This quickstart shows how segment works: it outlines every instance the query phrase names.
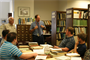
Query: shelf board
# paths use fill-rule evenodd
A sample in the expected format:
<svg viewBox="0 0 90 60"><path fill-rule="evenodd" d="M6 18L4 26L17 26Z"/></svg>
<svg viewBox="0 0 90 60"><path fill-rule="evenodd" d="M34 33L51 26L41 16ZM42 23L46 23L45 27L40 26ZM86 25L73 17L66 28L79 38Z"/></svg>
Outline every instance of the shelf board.
<svg viewBox="0 0 90 60"><path fill-rule="evenodd" d="M65 26L61 26L57 25L57 27L67 27Z"/></svg>
<svg viewBox="0 0 90 60"><path fill-rule="evenodd" d="M75 27L88 27L86 26L72 26Z"/></svg>
<svg viewBox="0 0 90 60"><path fill-rule="evenodd" d="M50 27L52 25L45 25L46 27Z"/></svg>
<svg viewBox="0 0 90 60"><path fill-rule="evenodd" d="M62 39L56 39L59 40L63 40L65 38L60 38Z"/></svg>
<svg viewBox="0 0 90 60"><path fill-rule="evenodd" d="M89 19L78 18L74 18L72 19L83 20L87 20Z"/></svg>
<svg viewBox="0 0 90 60"><path fill-rule="evenodd" d="M64 21L67 19L58 19L56 20Z"/></svg>
<svg viewBox="0 0 90 60"><path fill-rule="evenodd" d="M67 33L65 32L56 32L57 34L60 33Z"/></svg>

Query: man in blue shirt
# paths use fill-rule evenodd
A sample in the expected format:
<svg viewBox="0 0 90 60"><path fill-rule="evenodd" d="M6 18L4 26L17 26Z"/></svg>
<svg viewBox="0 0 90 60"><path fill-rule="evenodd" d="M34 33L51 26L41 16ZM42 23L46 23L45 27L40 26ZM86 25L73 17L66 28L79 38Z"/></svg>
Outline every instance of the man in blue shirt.
<svg viewBox="0 0 90 60"><path fill-rule="evenodd" d="M54 48L62 49L62 51L66 51L67 52L74 48L75 42L73 34L74 30L74 28L70 27L69 26L66 30L66 36L62 41L59 46L54 46Z"/></svg>
<svg viewBox="0 0 90 60"><path fill-rule="evenodd" d="M81 54L79 55L83 58L84 55L86 51L86 46L85 42L86 38L86 34L84 33L79 33L77 36L78 40L75 44L74 50L73 48L70 52L74 51L72 52L76 53Z"/></svg>
<svg viewBox="0 0 90 60"><path fill-rule="evenodd" d="M39 46L40 44L44 44L43 29L47 29L46 28L43 22L41 21L40 20L40 16L39 15L35 15L35 22L32 23L30 27L30 32L34 33L33 34L32 38L33 36L33 42L38 42Z"/></svg>
<svg viewBox="0 0 90 60"><path fill-rule="evenodd" d="M15 45L17 42L17 37L16 33L12 32L8 34L7 37L7 41L5 41L1 47L0 52L0 59L4 60L8 59L9 60L17 60L16 57L18 57L22 59L27 59L34 56L37 56L37 53L23 54Z"/></svg>

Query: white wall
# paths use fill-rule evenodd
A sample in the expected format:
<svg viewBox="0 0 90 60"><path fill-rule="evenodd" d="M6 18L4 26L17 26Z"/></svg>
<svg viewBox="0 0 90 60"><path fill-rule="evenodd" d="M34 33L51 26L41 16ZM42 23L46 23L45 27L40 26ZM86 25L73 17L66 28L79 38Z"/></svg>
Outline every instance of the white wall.
<svg viewBox="0 0 90 60"><path fill-rule="evenodd" d="M34 3L34 15L39 14L41 16L41 20L51 20L51 15L52 11L58 11L59 9L59 4L58 0L35 0Z"/></svg>
<svg viewBox="0 0 90 60"><path fill-rule="evenodd" d="M68 8L88 8L88 4L90 4L90 0L63 0L65 1L59 0L59 10L66 10Z"/></svg>
<svg viewBox="0 0 90 60"><path fill-rule="evenodd" d="M18 17L19 19L18 12L18 7L30 7L30 18L33 18L34 16L34 0L15 0L14 3L14 9L15 11L14 12L15 24L18 24ZM20 17L23 18L25 17Z"/></svg>

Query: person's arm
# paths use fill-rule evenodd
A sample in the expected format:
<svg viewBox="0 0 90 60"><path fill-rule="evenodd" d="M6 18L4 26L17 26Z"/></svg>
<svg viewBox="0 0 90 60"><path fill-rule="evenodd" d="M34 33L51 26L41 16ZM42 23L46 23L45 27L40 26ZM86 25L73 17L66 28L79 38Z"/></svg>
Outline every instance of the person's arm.
<svg viewBox="0 0 90 60"><path fill-rule="evenodd" d="M35 28L31 29L30 32L34 32L34 29L35 31L38 27L39 26L35 26Z"/></svg>
<svg viewBox="0 0 90 60"><path fill-rule="evenodd" d="M46 27L43 21L42 22L41 28L46 29Z"/></svg>
<svg viewBox="0 0 90 60"><path fill-rule="evenodd" d="M69 53L74 52L74 49L73 49L68 52Z"/></svg>
<svg viewBox="0 0 90 60"><path fill-rule="evenodd" d="M33 22L30 27L30 33L33 33L35 29L39 28L38 27L37 24L34 28L33 26Z"/></svg>
<svg viewBox="0 0 90 60"><path fill-rule="evenodd" d="M61 50L66 52L70 49L66 47L65 48L61 48L57 46L54 46L54 48L61 49L63 49Z"/></svg>
<svg viewBox="0 0 90 60"><path fill-rule="evenodd" d="M38 55L37 53L32 53L24 54L24 53L18 58L24 59L28 59L32 57L34 57Z"/></svg>
<svg viewBox="0 0 90 60"><path fill-rule="evenodd" d="M75 45L74 49L74 53L79 53L77 51L77 47L79 43L80 42L76 42Z"/></svg>

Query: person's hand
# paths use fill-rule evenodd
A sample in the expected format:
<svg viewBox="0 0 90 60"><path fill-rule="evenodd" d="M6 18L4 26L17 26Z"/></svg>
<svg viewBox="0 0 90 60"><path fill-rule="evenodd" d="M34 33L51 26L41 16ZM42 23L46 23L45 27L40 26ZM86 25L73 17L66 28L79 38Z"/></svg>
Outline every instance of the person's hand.
<svg viewBox="0 0 90 60"><path fill-rule="evenodd" d="M33 53L33 54L35 57L39 54L36 53Z"/></svg>
<svg viewBox="0 0 90 60"><path fill-rule="evenodd" d="M39 27L37 26L36 25L34 29L37 29Z"/></svg>
<svg viewBox="0 0 90 60"><path fill-rule="evenodd" d="M41 28L45 28L45 26L41 25Z"/></svg>
<svg viewBox="0 0 90 60"><path fill-rule="evenodd" d="M60 48L58 46L54 46L54 48Z"/></svg>

